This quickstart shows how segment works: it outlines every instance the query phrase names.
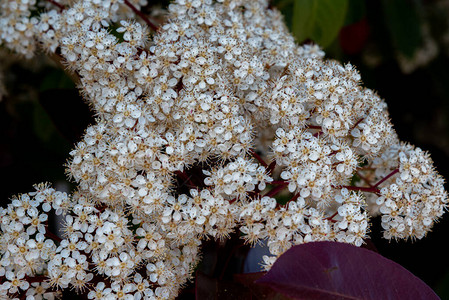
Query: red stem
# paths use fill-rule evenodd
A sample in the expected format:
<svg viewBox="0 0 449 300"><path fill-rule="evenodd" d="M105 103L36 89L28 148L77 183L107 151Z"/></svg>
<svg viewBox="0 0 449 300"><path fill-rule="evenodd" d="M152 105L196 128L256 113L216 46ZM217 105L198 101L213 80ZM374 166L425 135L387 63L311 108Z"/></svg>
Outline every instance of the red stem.
<svg viewBox="0 0 449 300"><path fill-rule="evenodd" d="M29 282L29 283L38 282L43 282L48 280L48 277L43 275L33 276L32 277L25 275L25 280Z"/></svg>
<svg viewBox="0 0 449 300"><path fill-rule="evenodd" d="M320 131L314 134L313 135L313 136L318 138L318 137L324 133L323 131Z"/></svg>
<svg viewBox="0 0 449 300"><path fill-rule="evenodd" d="M331 216L326 218L326 219L330 221L335 221L333 219L338 213L338 211L336 212L332 215Z"/></svg>
<svg viewBox="0 0 449 300"><path fill-rule="evenodd" d="M363 118L360 119L353 125L349 131L353 131L351 130L358 126L358 124L359 124L365 119Z"/></svg>
<svg viewBox="0 0 449 300"><path fill-rule="evenodd" d="M400 171L398 170L400 169L395 169L389 174L374 185L371 185L367 179L359 175L369 186L369 187L347 186L346 185L340 186L333 186L334 188L339 189L345 188L349 190L364 192L368 192L377 194L380 193L380 189L377 187L381 184ZM276 195L284 189L289 183L286 181L281 180L279 181L273 181L269 184L276 185L278 186L274 188L268 192L265 196L271 197ZM297 193L293 198L289 200L289 202L294 200L298 197Z"/></svg>
<svg viewBox="0 0 449 300"><path fill-rule="evenodd" d="M259 161L260 164L262 165L268 170L269 167L267 163L252 149L249 149L249 153L255 158Z"/></svg>
<svg viewBox="0 0 449 300"><path fill-rule="evenodd" d="M298 197L299 199L300 193L295 194L291 199L290 199L286 202L284 206L288 207L289 203L296 200ZM278 206L280 206L279 203Z"/></svg>
<svg viewBox="0 0 449 300"><path fill-rule="evenodd" d="M400 169L395 169L389 174L374 185L370 185L370 187L366 187L348 186L337 186L333 188L338 188L340 189L345 188L349 190L359 191L364 192L369 192L373 193L378 194L380 193L380 189L377 187L381 184L400 171L398 170Z"/></svg>
<svg viewBox="0 0 449 300"><path fill-rule="evenodd" d="M54 5L58 7L61 11L65 9L65 6L53 0L46 0L49 2Z"/></svg>
<svg viewBox="0 0 449 300"><path fill-rule="evenodd" d="M284 189L286 185L280 185L276 187L271 190L264 195L265 198L265 196L269 197L272 197L276 195Z"/></svg>
<svg viewBox="0 0 449 300"><path fill-rule="evenodd" d="M45 233L45 236L55 241L59 242L63 241L61 240L63 239L53 233L49 231L48 232L48 227L45 229L47 229Z"/></svg>
<svg viewBox="0 0 449 300"><path fill-rule="evenodd" d="M372 171L376 169L370 166L365 166L363 167L358 167L357 170L367 170Z"/></svg>
<svg viewBox="0 0 449 300"><path fill-rule="evenodd" d="M276 160L273 161L273 163L272 161L268 167L268 174L271 176L276 166Z"/></svg>
<svg viewBox="0 0 449 300"><path fill-rule="evenodd" d="M356 172L359 177L367 184L370 186L368 187L372 187L372 185L370 181L365 177L363 176L358 172Z"/></svg>
<svg viewBox="0 0 449 300"><path fill-rule="evenodd" d="M153 31L157 31L158 30L158 26L157 26L151 22L145 14L144 14L139 10L131 3L127 0L124 0L124 3L135 13L144 20L144 21Z"/></svg>
<svg viewBox="0 0 449 300"><path fill-rule="evenodd" d="M381 184L391 177L392 176L399 172L399 169L397 168L377 183L373 186L375 187L379 186Z"/></svg>
<svg viewBox="0 0 449 300"><path fill-rule="evenodd" d="M282 181L282 180L280 181L273 181L269 182L269 184L274 185L287 185L290 183L286 181Z"/></svg>
<svg viewBox="0 0 449 300"><path fill-rule="evenodd" d="M329 156L334 155L340 152L342 150L335 150L337 151L332 151L332 152L327 155Z"/></svg>
<svg viewBox="0 0 449 300"><path fill-rule="evenodd" d="M176 176L177 175L185 181L185 183L186 183L192 186L193 187L197 187L197 185L192 182L191 179L192 176L188 176L185 172L179 171L175 171Z"/></svg>

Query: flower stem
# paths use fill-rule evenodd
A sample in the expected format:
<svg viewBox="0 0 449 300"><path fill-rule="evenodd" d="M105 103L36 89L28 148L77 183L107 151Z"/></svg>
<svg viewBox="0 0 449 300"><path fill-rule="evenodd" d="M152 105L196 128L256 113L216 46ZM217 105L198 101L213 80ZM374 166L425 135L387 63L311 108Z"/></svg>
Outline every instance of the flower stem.
<svg viewBox="0 0 449 300"><path fill-rule="evenodd" d="M276 160L273 160L268 167L268 174L271 176L272 175L274 170L276 166Z"/></svg>
<svg viewBox="0 0 449 300"><path fill-rule="evenodd" d="M374 185L370 185L370 187L347 186L337 186L333 188L338 188L340 189L345 188L349 190L359 191L364 192L369 192L373 193L378 194L380 193L380 189L377 187L381 184L400 171L398 170L400 169L396 169L382 179Z"/></svg>
<svg viewBox="0 0 449 300"><path fill-rule="evenodd" d="M272 197L276 195L284 189L286 185L280 185L276 187L271 190L266 194L265 193L264 198L265 196L270 197Z"/></svg>
<svg viewBox="0 0 449 300"><path fill-rule="evenodd" d="M369 185L369 187L372 187L372 185L369 179L365 177L358 172L356 173L358 177L359 176L365 183Z"/></svg>
<svg viewBox="0 0 449 300"><path fill-rule="evenodd" d="M269 184L274 185L288 185L289 183L289 182L281 180L279 181L273 181L269 182Z"/></svg>
<svg viewBox="0 0 449 300"><path fill-rule="evenodd" d="M338 212L337 210L334 214L329 217L325 218L326 219L330 221L335 221L333 219L338 213Z"/></svg>
<svg viewBox="0 0 449 300"><path fill-rule="evenodd" d="M185 172L181 171L175 171L175 174L181 178L184 182L184 184L187 184L191 186L189 187L197 187L197 185L193 183L191 179L193 175L189 176Z"/></svg>
<svg viewBox="0 0 449 300"><path fill-rule="evenodd" d="M53 233L47 230L45 233L45 235L46 237L51 239L57 242L61 242L62 240L62 239Z"/></svg>
<svg viewBox="0 0 449 300"><path fill-rule="evenodd" d="M48 280L48 277L43 275L32 276L32 277L25 275L25 280L29 282L29 283L36 282L43 282Z"/></svg>
<svg viewBox="0 0 449 300"><path fill-rule="evenodd" d="M65 6L59 3L54 0L47 0L48 2L58 7L61 11L65 10Z"/></svg>
<svg viewBox="0 0 449 300"><path fill-rule="evenodd" d="M283 205L287 208L288 208L289 203L295 201L300 197L300 193L299 192L297 193ZM280 206L279 203L278 206Z"/></svg>
<svg viewBox="0 0 449 300"><path fill-rule="evenodd" d="M362 118L360 119L353 125L349 131L350 132L361 123L364 119L365 118Z"/></svg>
<svg viewBox="0 0 449 300"><path fill-rule="evenodd" d="M261 156L256 153L254 149L249 149L249 153L256 159L258 160L261 165L262 165L268 170L269 167L267 163L263 160Z"/></svg>
<svg viewBox="0 0 449 300"><path fill-rule="evenodd" d="M139 10L131 3L130 4L129 0L124 0L124 3L135 13L140 17L141 17L146 24L154 31L156 31L158 30L158 26L157 26L149 20L149 18Z"/></svg>
<svg viewBox="0 0 449 300"><path fill-rule="evenodd" d="M399 172L399 169L397 168L381 180L374 185L374 187L376 187L383 183L384 182L392 176Z"/></svg>

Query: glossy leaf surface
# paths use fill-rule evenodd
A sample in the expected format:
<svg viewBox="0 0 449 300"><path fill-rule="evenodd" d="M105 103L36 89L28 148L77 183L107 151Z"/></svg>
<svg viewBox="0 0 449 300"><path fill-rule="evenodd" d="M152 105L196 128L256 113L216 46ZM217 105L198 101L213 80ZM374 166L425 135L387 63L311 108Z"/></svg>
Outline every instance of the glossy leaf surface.
<svg viewBox="0 0 449 300"><path fill-rule="evenodd" d="M363 299L367 300L390 299L439 299L437 295L422 281L400 265L372 251L347 244L334 242L314 242L293 247L281 256L266 275L257 281L257 283L264 284L285 295L295 299Z"/></svg>
<svg viewBox="0 0 449 300"><path fill-rule="evenodd" d="M320 45L320 46L324 48L330 45L338 35L339 31L344 24L346 14L348 5L348 0L296 0L294 4L292 20L292 28L293 34L296 38L297 42L301 43L309 39Z"/></svg>

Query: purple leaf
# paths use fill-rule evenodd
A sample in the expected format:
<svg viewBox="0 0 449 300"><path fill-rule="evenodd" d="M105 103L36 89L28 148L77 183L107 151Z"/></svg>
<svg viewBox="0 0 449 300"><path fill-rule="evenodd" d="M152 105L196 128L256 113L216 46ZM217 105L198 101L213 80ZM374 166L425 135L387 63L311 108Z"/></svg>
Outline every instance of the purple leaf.
<svg viewBox="0 0 449 300"><path fill-rule="evenodd" d="M421 280L400 265L372 251L347 244L334 242L314 242L293 247L279 257L270 270L265 276L255 282L266 285L294 299L324 299L328 300L337 299L362 299L366 300L391 299L439 299L432 289Z"/></svg>

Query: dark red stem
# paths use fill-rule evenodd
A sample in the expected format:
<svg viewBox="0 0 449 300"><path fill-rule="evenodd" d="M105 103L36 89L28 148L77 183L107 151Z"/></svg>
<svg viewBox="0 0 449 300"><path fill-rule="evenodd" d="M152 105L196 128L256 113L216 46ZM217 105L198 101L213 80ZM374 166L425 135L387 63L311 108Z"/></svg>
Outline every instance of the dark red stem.
<svg viewBox="0 0 449 300"><path fill-rule="evenodd" d="M350 131L353 131L351 130L358 126L358 124L359 124L365 119L363 118L359 119L351 128Z"/></svg>
<svg viewBox="0 0 449 300"><path fill-rule="evenodd" d="M399 169L397 168L381 180L374 185L374 187L377 187L388 179L394 175L399 172Z"/></svg>
<svg viewBox="0 0 449 300"><path fill-rule="evenodd" d="M288 208L289 203L298 199L300 195L300 193L295 194L291 199L290 199L286 202L284 206ZM278 206L280 206L279 203Z"/></svg>
<svg viewBox="0 0 449 300"><path fill-rule="evenodd" d="M337 186L333 188L338 188L340 189L345 188L349 190L359 191L364 192L369 192L377 194L379 194L380 190L378 187L381 184L400 171L398 170L400 169L396 169L382 179L374 185L370 185L370 187L366 187L348 186Z"/></svg>
<svg viewBox="0 0 449 300"><path fill-rule="evenodd" d="M48 277L43 275L31 276L33 277L25 275L25 280L30 283L35 282L43 282L48 280Z"/></svg>
<svg viewBox="0 0 449 300"><path fill-rule="evenodd" d="M268 171L269 166L268 165L255 151L256 150L250 149L249 148L249 153L256 159L258 160L261 165L263 165Z"/></svg>
<svg viewBox="0 0 449 300"><path fill-rule="evenodd" d="M276 166L276 160L273 161L273 163L272 161L268 167L268 172L270 176L271 176Z"/></svg>
<svg viewBox="0 0 449 300"><path fill-rule="evenodd" d="M53 0L46 0L49 2L54 5L58 7L61 11L65 9L65 6Z"/></svg>
<svg viewBox="0 0 449 300"><path fill-rule="evenodd" d="M127 0L124 0L124 3L135 13L144 20L144 21L153 31L157 31L158 30L158 26L157 26L148 19L148 17L139 10L131 3Z"/></svg>
<svg viewBox="0 0 449 300"><path fill-rule="evenodd" d="M332 221L333 221L333 219L338 213L338 211L336 212L332 215L331 216L326 218L327 220Z"/></svg>
<svg viewBox="0 0 449 300"><path fill-rule="evenodd" d="M184 182L188 184L192 187L197 187L197 185L192 182L191 179L192 176L187 176L189 175L182 171L175 171L175 174L181 178L181 179L185 181Z"/></svg>
<svg viewBox="0 0 449 300"><path fill-rule="evenodd" d="M272 197L276 195L284 189L286 185L279 185L268 192L263 196Z"/></svg>
<svg viewBox="0 0 449 300"><path fill-rule="evenodd" d="M63 241L61 240L63 239L53 233L49 231L48 232L48 227L45 229L47 229L45 233L45 236L55 241L59 242Z"/></svg>
<svg viewBox="0 0 449 300"><path fill-rule="evenodd" d="M357 174L365 183L369 185L369 187L372 187L372 185L370 181L365 177L358 172L357 173Z"/></svg>
<svg viewBox="0 0 449 300"><path fill-rule="evenodd" d="M269 182L269 184L274 185L287 185L290 183L286 181L282 181L282 180L280 181L273 181Z"/></svg>

